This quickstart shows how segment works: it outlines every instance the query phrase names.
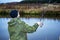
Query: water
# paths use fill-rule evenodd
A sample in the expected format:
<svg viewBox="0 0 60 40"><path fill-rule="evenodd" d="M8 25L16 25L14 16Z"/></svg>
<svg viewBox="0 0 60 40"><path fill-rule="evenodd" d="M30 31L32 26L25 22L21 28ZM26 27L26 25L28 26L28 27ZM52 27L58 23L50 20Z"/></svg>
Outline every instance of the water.
<svg viewBox="0 0 60 40"><path fill-rule="evenodd" d="M35 25L33 24L40 21L44 24L43 25L42 27L37 27L39 28L35 31L37 32L31 33L27 33L27 39L30 40L59 40L60 38L60 19L47 18L21 18L21 20L22 20L28 24L32 26L33 25ZM8 40L9 38L8 28L8 24L7 24L10 19L11 18L0 18L0 40Z"/></svg>

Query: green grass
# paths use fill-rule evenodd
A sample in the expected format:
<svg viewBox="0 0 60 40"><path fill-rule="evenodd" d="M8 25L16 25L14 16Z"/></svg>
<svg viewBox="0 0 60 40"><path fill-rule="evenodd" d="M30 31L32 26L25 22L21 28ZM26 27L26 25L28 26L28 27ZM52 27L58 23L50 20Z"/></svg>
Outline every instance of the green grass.
<svg viewBox="0 0 60 40"><path fill-rule="evenodd" d="M59 16L60 16L60 11L46 11L45 13L42 11L37 11L33 10L35 11L24 12L26 11L20 11L20 15L23 16L27 15L31 16L34 15L32 16L37 15L42 16L42 13L43 15L48 17L49 16L56 16L54 17ZM6 15L10 16L9 15L11 11L12 10L0 10L0 16L8 16Z"/></svg>

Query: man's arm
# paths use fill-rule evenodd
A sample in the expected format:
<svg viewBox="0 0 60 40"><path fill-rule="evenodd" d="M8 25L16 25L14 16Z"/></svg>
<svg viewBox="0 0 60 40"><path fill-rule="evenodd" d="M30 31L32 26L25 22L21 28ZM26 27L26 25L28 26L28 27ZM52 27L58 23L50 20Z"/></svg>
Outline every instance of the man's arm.
<svg viewBox="0 0 60 40"><path fill-rule="evenodd" d="M35 32L39 25L36 23L32 26L27 25L29 24L25 24L24 32L30 33Z"/></svg>
<svg viewBox="0 0 60 40"><path fill-rule="evenodd" d="M40 24L42 23L38 22L36 23L32 26L30 26L23 21L19 20L17 20L19 24L22 22L22 24L24 27L23 26L23 31L22 32L30 33L35 32L38 27L38 26L42 26Z"/></svg>

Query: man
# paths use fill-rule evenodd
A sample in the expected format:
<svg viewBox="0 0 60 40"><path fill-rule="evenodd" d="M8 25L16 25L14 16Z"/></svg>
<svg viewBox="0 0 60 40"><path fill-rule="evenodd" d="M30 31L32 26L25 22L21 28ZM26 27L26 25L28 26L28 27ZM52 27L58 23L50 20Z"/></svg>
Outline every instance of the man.
<svg viewBox="0 0 60 40"><path fill-rule="evenodd" d="M34 24L33 27L30 26L23 21L22 22L19 18L19 12L16 10L12 10L10 14L10 15L12 18L8 23L8 28L10 36L10 40L27 40L27 33L31 33L35 32L38 27L41 23L39 22Z"/></svg>

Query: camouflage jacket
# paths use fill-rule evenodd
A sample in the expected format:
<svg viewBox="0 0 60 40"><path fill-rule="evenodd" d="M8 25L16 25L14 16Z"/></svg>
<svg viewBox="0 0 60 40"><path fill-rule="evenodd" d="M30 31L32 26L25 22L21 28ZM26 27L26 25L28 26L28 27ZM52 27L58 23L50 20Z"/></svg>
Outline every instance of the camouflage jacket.
<svg viewBox="0 0 60 40"><path fill-rule="evenodd" d="M9 21L11 22L8 22L8 29L10 37L10 40L27 40L27 33L30 33L35 32L38 27L38 24L36 22L32 27L27 24L19 19L20 18L13 18Z"/></svg>

